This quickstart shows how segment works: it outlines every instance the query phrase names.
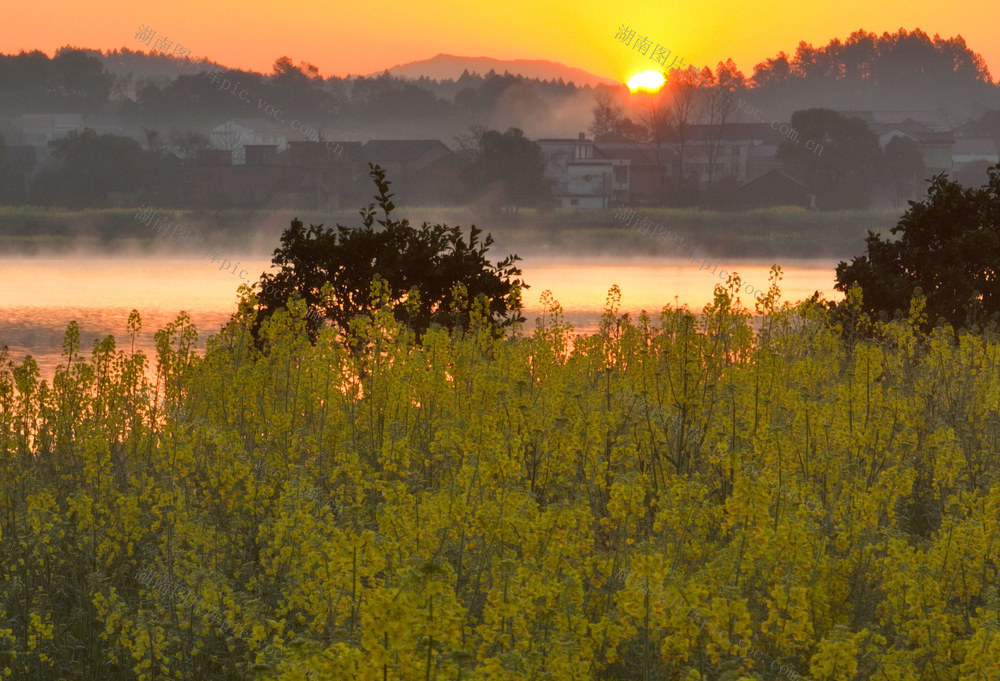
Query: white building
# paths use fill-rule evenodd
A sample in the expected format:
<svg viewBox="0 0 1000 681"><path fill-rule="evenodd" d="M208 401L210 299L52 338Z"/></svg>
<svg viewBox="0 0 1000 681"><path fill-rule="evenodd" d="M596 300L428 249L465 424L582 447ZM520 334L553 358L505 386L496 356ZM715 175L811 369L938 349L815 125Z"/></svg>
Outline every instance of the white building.
<svg viewBox="0 0 1000 681"><path fill-rule="evenodd" d="M586 139L585 133L580 133L577 139L541 139L537 141L542 150L546 165L545 176L555 181L553 192L562 207L585 209L604 209L629 202L630 159L608 158L595 149L593 141Z"/></svg>
<svg viewBox="0 0 1000 681"><path fill-rule="evenodd" d="M993 139L989 138L957 138L952 149L952 158L954 169L959 171L974 163L984 162L991 166L1000 162L1000 154Z"/></svg>
<svg viewBox="0 0 1000 681"><path fill-rule="evenodd" d="M39 148L46 149L49 142L64 137L72 131L84 129L84 118L82 114L71 113L73 114L24 114L13 121L15 129L17 130L19 139L25 143Z"/></svg>
<svg viewBox="0 0 1000 681"><path fill-rule="evenodd" d="M255 119L232 119L212 129L211 138L211 147L233 151L233 165L245 165L245 145L278 145L278 151L285 151L289 138L289 130L285 127L276 122L261 118Z"/></svg>
<svg viewBox="0 0 1000 681"><path fill-rule="evenodd" d="M915 142L922 155L925 166L930 172L935 174L944 171L950 171L953 165L952 156L952 150L956 140L952 132L935 130L920 122L909 119L899 123L888 123L871 126L877 134L880 148L884 149L891 140L896 137L907 138Z"/></svg>

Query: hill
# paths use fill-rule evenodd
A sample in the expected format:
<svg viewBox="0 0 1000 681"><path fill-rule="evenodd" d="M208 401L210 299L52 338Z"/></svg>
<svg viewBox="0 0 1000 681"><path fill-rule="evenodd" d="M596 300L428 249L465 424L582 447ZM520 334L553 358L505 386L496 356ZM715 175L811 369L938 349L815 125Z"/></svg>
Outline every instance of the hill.
<svg viewBox="0 0 1000 681"><path fill-rule="evenodd" d="M471 73L487 74L491 69L500 75L506 71L516 75L544 80L557 80L561 78L566 82L573 81L577 86L604 84L614 85L621 84L614 80L598 76L582 69L551 61L522 59L504 60L487 57L467 57L444 54L439 54L432 58L395 66L387 69L393 76L414 79L425 77L436 80L458 79L466 69Z"/></svg>

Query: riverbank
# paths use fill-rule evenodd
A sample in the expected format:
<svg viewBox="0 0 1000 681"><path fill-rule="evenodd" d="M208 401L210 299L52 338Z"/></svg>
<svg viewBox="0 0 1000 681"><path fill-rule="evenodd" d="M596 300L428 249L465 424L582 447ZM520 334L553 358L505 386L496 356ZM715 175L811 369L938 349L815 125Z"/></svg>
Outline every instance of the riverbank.
<svg viewBox="0 0 1000 681"><path fill-rule="evenodd" d="M684 209L638 208L635 213L677 234L706 254L718 257L771 258L819 258L848 259L863 252L866 232L888 233L903 211L886 210L822 212L786 207L736 213ZM496 251L649 256L670 255L669 249L615 220L615 210L579 211L562 209L546 212L527 210L511 216L486 216L466 207L400 207L397 213L417 224L424 221L467 227L474 224L494 236ZM184 252L183 240L167 239L135 218L140 208L72 210L30 207L0 207L0 247L6 254L25 255L95 251L102 254ZM278 243L282 232L296 216L308 224L357 226L360 222L357 209L301 212L290 210L236 210L218 211L153 209L184 229L203 235L207 245L236 252L269 254Z"/></svg>

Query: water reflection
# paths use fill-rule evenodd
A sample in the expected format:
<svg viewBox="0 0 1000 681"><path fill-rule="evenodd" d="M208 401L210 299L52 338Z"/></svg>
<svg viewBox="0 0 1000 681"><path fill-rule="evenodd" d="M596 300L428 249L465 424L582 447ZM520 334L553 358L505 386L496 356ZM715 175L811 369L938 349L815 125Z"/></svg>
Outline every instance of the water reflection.
<svg viewBox="0 0 1000 681"><path fill-rule="evenodd" d="M11 358L20 363L29 352L39 363L43 376L49 378L62 360L62 342L67 324L75 319L81 327L81 352L88 358L96 340L113 334L120 349L130 350L126 322L131 308L140 310L144 328L136 344L155 364L154 333L176 317L178 311L187 310L200 333L198 348L203 350L206 336L217 331L234 309L238 279L200 259L188 257L85 257L43 257L0 260L0 346L9 345ZM544 290L551 290L578 332L589 333L596 330L609 288L617 283L622 291L620 311L635 315L644 308L655 320L665 304L685 304L697 312L711 299L722 269L738 271L745 282L766 290L770 263L729 261L703 269L683 259L643 258L632 259L527 257L521 264L525 279L532 287L524 294L526 329L532 329L540 312L538 300ZM835 262L827 260L788 261L783 262L784 278L781 284L784 299L799 300L818 290L829 298L840 297L832 290ZM269 268L269 259L250 256L243 261L254 277ZM753 299L745 294L741 300L752 309Z"/></svg>

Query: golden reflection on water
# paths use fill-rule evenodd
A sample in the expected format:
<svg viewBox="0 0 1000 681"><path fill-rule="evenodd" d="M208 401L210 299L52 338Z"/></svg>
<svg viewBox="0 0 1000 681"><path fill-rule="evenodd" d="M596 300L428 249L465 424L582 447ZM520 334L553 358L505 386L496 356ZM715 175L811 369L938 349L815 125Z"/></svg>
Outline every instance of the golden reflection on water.
<svg viewBox="0 0 1000 681"><path fill-rule="evenodd" d="M601 259L593 258L557 259L550 258L523 264L524 277L532 287L524 295L526 307L537 308L538 297L544 289L550 289L567 313L599 312L603 310L608 291L613 284L618 284L622 292L621 311L635 312L644 308L655 318L665 305L687 305L696 313L712 300L715 284L726 284L717 273L738 271L743 285L750 284L754 290L767 290L770 263L730 260L720 260L718 266L713 262L705 269L684 259L643 258L629 259ZM827 260L790 261L782 264L783 278L780 285L783 300L797 301L810 296L816 289L828 298L841 297L833 290L835 262ZM754 309L753 296L743 293L740 299L747 308Z"/></svg>
<svg viewBox="0 0 1000 681"><path fill-rule="evenodd" d="M39 364L43 377L50 378L62 359L62 340L69 321L76 320L81 328L81 353L88 358L96 340L114 334L119 349L131 350L126 323L130 310L139 309L144 327L136 345L155 366L154 334L183 310L188 312L200 333L198 347L203 350L206 336L216 332L234 310L239 277L196 257L77 257L38 257L0 260L0 346L9 345L11 358L20 363L29 352ZM644 308L656 322L663 305L686 304L696 312L712 299L714 285L724 283L712 270L738 270L745 284L766 290L770 263L723 261L704 270L686 260L651 258L622 259L530 257L519 263L531 288L524 292L526 331L533 329L541 312L538 300L544 290L550 290L563 307L565 318L581 333L591 333L597 328L610 286L617 283L623 292L619 311L635 314ZM818 290L828 298L840 298L832 289L835 262L826 260L785 261L782 288L783 299L797 301ZM269 268L269 258L247 258L240 266L252 281ZM752 296L743 294L742 303L753 310Z"/></svg>

